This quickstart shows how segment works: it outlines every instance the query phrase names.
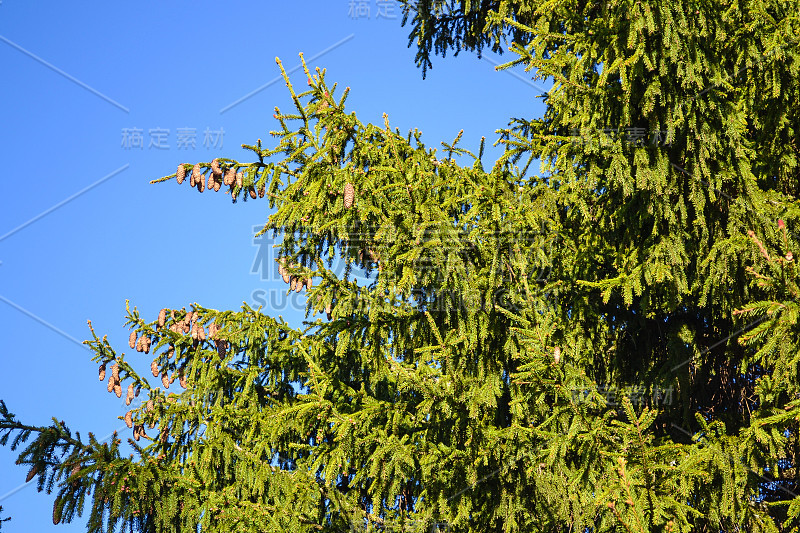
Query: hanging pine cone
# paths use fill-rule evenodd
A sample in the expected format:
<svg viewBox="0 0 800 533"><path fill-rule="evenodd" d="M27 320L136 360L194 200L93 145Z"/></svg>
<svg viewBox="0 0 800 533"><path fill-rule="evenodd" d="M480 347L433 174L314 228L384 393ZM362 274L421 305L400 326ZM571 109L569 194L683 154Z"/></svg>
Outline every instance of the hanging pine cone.
<svg viewBox="0 0 800 533"><path fill-rule="evenodd" d="M221 189L221 183L219 180L215 179L214 182L214 191L217 192Z"/></svg>
<svg viewBox="0 0 800 533"><path fill-rule="evenodd" d="M73 477L77 476L81 468L81 464L76 464L73 468L71 472L71 476ZM74 480L71 484L71 485L73 489L77 489L79 487L80 483L78 480Z"/></svg>
<svg viewBox="0 0 800 533"><path fill-rule="evenodd" d="M198 191L202 193L205 189L205 179L202 174L201 174L199 178L196 183Z"/></svg>
<svg viewBox="0 0 800 533"><path fill-rule="evenodd" d="M345 209L349 209L352 207L355 197L355 191L354 186L350 183L346 183L344 189L344 205Z"/></svg>
<svg viewBox="0 0 800 533"><path fill-rule="evenodd" d="M163 385L165 389L169 388L170 381L166 372L163 372L161 376L162 385Z"/></svg>
<svg viewBox="0 0 800 533"><path fill-rule="evenodd" d="M258 196L259 198L263 198L265 196L266 192L266 183L262 184L258 190Z"/></svg>
<svg viewBox="0 0 800 533"><path fill-rule="evenodd" d="M100 365L99 370L99 380L102 381L105 379L106 371L106 363L104 363Z"/></svg>
<svg viewBox="0 0 800 533"><path fill-rule="evenodd" d="M237 188L241 189L243 185L243 172L241 171L236 174L235 180L235 184Z"/></svg>
<svg viewBox="0 0 800 533"><path fill-rule="evenodd" d="M216 340L216 346L218 353L220 359L224 359L226 355L227 351L228 344L227 341L222 340L218 340L217 342Z"/></svg>
<svg viewBox="0 0 800 533"><path fill-rule="evenodd" d="M332 319L332 306L329 302L329 304L327 304L325 310L328 321Z"/></svg>
<svg viewBox="0 0 800 533"><path fill-rule="evenodd" d="M161 437L161 442L165 444L168 440L169 435L169 431L167 427L163 427L160 433Z"/></svg>
<svg viewBox="0 0 800 533"><path fill-rule="evenodd" d="M219 161L216 157L213 161L212 159L211 165L212 173L215 179L220 179L222 176L222 171L219 165Z"/></svg>
<svg viewBox="0 0 800 533"><path fill-rule="evenodd" d="M299 293L299 291L300 293L305 285L305 280L300 278L298 278L295 287L295 292Z"/></svg>
<svg viewBox="0 0 800 533"><path fill-rule="evenodd" d="M290 283L291 279L291 277L285 267L285 260L280 258L279 262L279 266L278 271L282 278L285 284L286 283Z"/></svg>
<svg viewBox="0 0 800 533"><path fill-rule="evenodd" d="M131 349L135 349L136 348L137 334L134 330L130 333L129 340L129 345Z"/></svg>
<svg viewBox="0 0 800 533"><path fill-rule="evenodd" d="M291 276L290 279L290 290L294 292L297 286L297 279L295 276Z"/></svg>
<svg viewBox="0 0 800 533"><path fill-rule="evenodd" d="M193 319L193 311L188 311L185 316L184 321L184 323L191 323L191 322Z"/></svg>
<svg viewBox="0 0 800 533"><path fill-rule="evenodd" d="M186 169L184 165L185 164L179 164L177 168L176 176L178 184L182 184L185 178L186 173Z"/></svg>
<svg viewBox="0 0 800 533"><path fill-rule="evenodd" d="M135 425L133 429L133 437L135 441L139 441L140 437L139 430L140 426L139 425Z"/></svg>
<svg viewBox="0 0 800 533"><path fill-rule="evenodd" d="M197 324L197 331L198 335L197 336L197 340L201 342L205 341L206 337L206 333L204 328L201 324Z"/></svg>
<svg viewBox="0 0 800 533"><path fill-rule="evenodd" d="M147 412L151 412L153 410L154 406L154 404L152 400L148 400L146 404L146 410Z"/></svg>
<svg viewBox="0 0 800 533"><path fill-rule="evenodd" d="M203 180L202 175L201 168L200 164L195 164L192 170L192 174L190 180L190 186L193 187Z"/></svg>
<svg viewBox="0 0 800 533"><path fill-rule="evenodd" d="M255 187L251 185L249 188L249 192L251 199L256 199L257 197L257 193Z"/></svg>
<svg viewBox="0 0 800 533"><path fill-rule="evenodd" d="M121 386L119 382L115 382L114 387L114 392L117 397L117 398L121 398L122 394Z"/></svg>
<svg viewBox="0 0 800 533"><path fill-rule="evenodd" d="M141 337L136 340L135 344L135 348L137 352L142 352L144 351L143 344L143 337Z"/></svg>
<svg viewBox="0 0 800 533"><path fill-rule="evenodd" d="M133 383L130 383L127 389L126 396L126 405L130 405L130 404L133 399L135 395L135 388Z"/></svg>
<svg viewBox="0 0 800 533"><path fill-rule="evenodd" d="M30 470L27 475L26 479L26 483L31 481L38 471L38 465L34 465Z"/></svg>
<svg viewBox="0 0 800 533"><path fill-rule="evenodd" d="M163 327L165 325L167 309L164 308L159 312L157 325L159 329Z"/></svg>
<svg viewBox="0 0 800 533"><path fill-rule="evenodd" d="M132 427L132 411L128 411L125 416L125 422L127 427L130 428Z"/></svg>
<svg viewBox="0 0 800 533"><path fill-rule="evenodd" d="M312 278L310 277L305 280L306 282L306 288L307 290L311 290L313 285Z"/></svg>
<svg viewBox="0 0 800 533"><path fill-rule="evenodd" d="M185 389L187 386L188 385L187 380L182 371L179 376L179 382L181 387Z"/></svg>
<svg viewBox="0 0 800 533"><path fill-rule="evenodd" d="M223 184L227 186L230 186L234 184L236 180L236 173L234 169L233 168L229 168L226 172L223 179Z"/></svg>
<svg viewBox="0 0 800 533"><path fill-rule="evenodd" d="M160 372L159 371L159 367L156 360L151 361L151 370L153 377L158 377Z"/></svg>
<svg viewBox="0 0 800 533"><path fill-rule="evenodd" d="M561 351L560 347L557 346L554 351L554 362L557 364L559 364L561 355Z"/></svg>
<svg viewBox="0 0 800 533"><path fill-rule="evenodd" d="M143 337L142 340L142 344L143 350L145 354L149 354L151 345L151 341L150 337Z"/></svg>
<svg viewBox="0 0 800 533"><path fill-rule="evenodd" d="M219 330L219 326L216 323L212 323L208 325L208 335L209 339L214 340L215 340L216 336L216 334Z"/></svg>
<svg viewBox="0 0 800 533"><path fill-rule="evenodd" d="M115 382L119 382L119 367L116 363L112 365L111 369L112 377Z"/></svg>
<svg viewBox="0 0 800 533"><path fill-rule="evenodd" d="M167 358L169 358L173 357L175 350L174 346L172 345L170 345L167 352Z"/></svg>
<svg viewBox="0 0 800 533"><path fill-rule="evenodd" d="M61 521L63 506L59 506L60 498L56 498L53 507L53 513L52 517L53 525L58 525Z"/></svg>

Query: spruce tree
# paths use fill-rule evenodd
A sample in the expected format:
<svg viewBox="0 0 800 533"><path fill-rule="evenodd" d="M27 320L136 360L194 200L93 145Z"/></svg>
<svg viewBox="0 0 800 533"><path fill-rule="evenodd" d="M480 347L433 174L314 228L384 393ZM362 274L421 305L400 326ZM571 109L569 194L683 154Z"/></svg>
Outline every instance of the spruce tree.
<svg viewBox="0 0 800 533"><path fill-rule="evenodd" d="M22 424L0 401L0 444L26 445L18 459L41 489L56 491L53 522L70 521L88 506L90 531L127 527L140 531L621 531L799 531L800 347L798 343L798 171L800 3L793 1L512 1L405 2L405 17L423 74L448 50L512 52L503 69L522 64L537 79L553 81L543 118L514 118L497 132L506 152L491 165L460 145L461 134L438 150L426 147L418 130L404 135L389 124L365 124L344 108L348 91L327 82L324 71L305 69L308 86L297 90L281 66L294 109L276 112L275 145L251 144L252 162L226 158L181 164L175 173L156 180L216 192L224 188L234 202L265 199L273 211L263 229L280 239L278 268L289 289L306 293L307 321L299 330L259 309L217 311L197 304L147 317L127 307L133 357L127 358L91 329L90 345L109 392L142 400L125 415L135 455L122 457L120 437L107 444L73 435L61 420L45 427ZM155 387L136 370L150 362Z"/></svg>

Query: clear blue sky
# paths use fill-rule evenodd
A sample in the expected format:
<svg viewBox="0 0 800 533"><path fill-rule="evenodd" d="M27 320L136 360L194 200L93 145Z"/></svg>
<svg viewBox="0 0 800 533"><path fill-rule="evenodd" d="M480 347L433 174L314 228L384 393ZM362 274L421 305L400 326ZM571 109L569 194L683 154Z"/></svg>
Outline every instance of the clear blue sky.
<svg viewBox="0 0 800 533"><path fill-rule="evenodd" d="M463 127L465 147L476 149L482 134L490 141L511 116L540 116L544 109L526 72L494 72L491 53L484 61L469 53L436 60L425 81L415 64L397 3L380 1L216 2L184 0L160 3L0 0L0 147L7 183L0 205L0 396L24 422L46 425L54 415L85 436L90 430L100 438L121 427L124 402L107 393L82 341L88 337L87 319L119 349L127 352L127 330L123 328L125 298L152 320L161 307L180 308L195 302L215 309L238 309L243 302L276 301L268 311L300 325L302 301L285 300L286 286L278 279L252 271L260 250L252 231L270 214L265 200L232 205L222 193L200 193L172 182L151 186L148 181L173 172L179 162L208 161L217 155L250 160L240 145L261 138L269 144L274 105L288 111L291 102L281 80L230 107L280 74L273 58L280 57L287 69L299 65L299 51L308 59L328 49L310 65L328 68L327 80L352 87L348 105L365 122L381 123L384 111L403 132L418 126L429 146L452 140ZM27 470L14 464L15 455L6 446L0 449L0 504L12 518L3 531L43 531L51 528L52 497L37 493L33 483L12 494L24 481ZM124 146L134 128L141 131L143 146ZM190 136L194 129L196 148L178 145L178 136ZM59 529L85 531L85 519ZM291 78L303 87L303 72L295 72ZM142 355L141 374L146 374L149 360Z"/></svg>

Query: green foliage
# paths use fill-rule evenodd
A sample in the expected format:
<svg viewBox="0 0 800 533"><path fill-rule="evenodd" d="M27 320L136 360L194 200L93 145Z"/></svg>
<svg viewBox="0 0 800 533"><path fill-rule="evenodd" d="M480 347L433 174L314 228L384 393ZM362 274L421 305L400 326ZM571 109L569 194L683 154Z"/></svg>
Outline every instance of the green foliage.
<svg viewBox="0 0 800 533"><path fill-rule="evenodd" d="M618 0L601 4L580 0L406 3L423 73L437 52L507 48L517 56L502 68L519 64L555 86L544 96L548 111L539 119L514 119L498 132L506 153L487 170L481 157L459 146L461 133L440 152L425 146L417 130L403 136L389 125L364 124L344 109L347 93L306 68L308 88L298 92L281 66L294 109L287 114L276 108L275 146L251 145L255 162L221 159L196 166L211 185L223 175L240 175L228 185L232 201L266 196L273 211L263 229L280 238L279 259L284 276L307 295L307 321L300 330L245 305L240 311L218 311L195 304L150 321L128 307L127 324L152 355L163 387L153 387L94 330L89 344L99 365L117 365L120 388L131 383L144 402L131 410L135 456L121 458L118 437L108 444L73 437L63 421L46 427L24 426L0 403L0 444L18 446L37 435L20 456L48 493L58 485L53 521L70 521L90 505L89 531L128 527L143 531L426 531L631 531L800 531L800 363L796 229L800 223L797 133L800 126L798 1L715 2Z"/></svg>

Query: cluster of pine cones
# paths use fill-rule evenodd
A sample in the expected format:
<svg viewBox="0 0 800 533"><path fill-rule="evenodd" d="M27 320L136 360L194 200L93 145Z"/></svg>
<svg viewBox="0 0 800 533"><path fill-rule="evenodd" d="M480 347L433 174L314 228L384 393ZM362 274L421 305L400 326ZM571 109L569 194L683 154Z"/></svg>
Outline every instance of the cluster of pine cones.
<svg viewBox="0 0 800 533"><path fill-rule="evenodd" d="M311 277L303 278L289 274L285 267L285 259L281 259L277 261L279 262L278 271L285 283L290 284L291 290L299 293L304 286L309 291L313 286ZM298 264L292 264L289 268L296 268Z"/></svg>
<svg viewBox="0 0 800 533"><path fill-rule="evenodd" d="M107 384L107 390L109 393L114 392L118 398L121 398L122 393L119 372L119 367L117 363L114 363L111 367L111 374L109 377ZM99 381L104 381L106 374L106 363L103 363L99 368Z"/></svg>
<svg viewBox="0 0 800 533"><path fill-rule="evenodd" d="M176 316L175 311L164 308L160 310L155 330L163 329L166 324L168 315L172 324L168 327L171 331L181 334L191 334L195 347L208 339L214 342L217 351L220 359L224 359L230 346L227 340L218 337L218 333L222 330L222 326L216 323L208 324L208 338L202 324L197 320L199 316L192 311L188 311L181 320L175 320ZM137 331L131 331L129 338L129 347L139 352L149 353L153 340L149 335L138 336ZM119 399L122 395L122 390L118 363L113 363L108 381L107 390L115 393ZM175 377L170 378L167 372L159 367L157 360L152 360L151 365L151 370L153 377L161 377L162 384L166 390L173 381ZM146 436L143 425L133 424L133 411L128 411L124 418L127 428L133 428L133 437L137 442L141 436ZM140 388L131 383L127 386L126 405L130 405L133 399L140 395ZM181 386L187 389L188 383L183 366L178 372ZM106 377L107 364L103 362L99 368L99 378L102 382ZM175 346L170 344L167 353L167 358L173 357L175 353ZM147 404L147 411L151 411L154 407L151 399ZM167 437L165 432L161 437Z"/></svg>
<svg viewBox="0 0 800 533"><path fill-rule="evenodd" d="M191 167L190 179L189 183L192 188L197 187L198 191L202 192L207 189L217 192L221 189L222 185L229 186L231 193L237 187L240 191L243 186L243 171L236 172L233 167L223 170L218 159L214 159L210 164L211 171L207 179L207 184L200 163L192 165L188 163L178 165L176 175L177 183L182 184L186 177L187 171ZM247 191L252 199L263 198L266 193L264 184L257 192L255 185L248 186Z"/></svg>

